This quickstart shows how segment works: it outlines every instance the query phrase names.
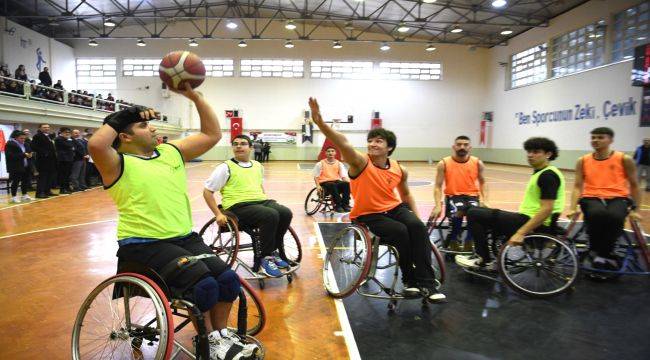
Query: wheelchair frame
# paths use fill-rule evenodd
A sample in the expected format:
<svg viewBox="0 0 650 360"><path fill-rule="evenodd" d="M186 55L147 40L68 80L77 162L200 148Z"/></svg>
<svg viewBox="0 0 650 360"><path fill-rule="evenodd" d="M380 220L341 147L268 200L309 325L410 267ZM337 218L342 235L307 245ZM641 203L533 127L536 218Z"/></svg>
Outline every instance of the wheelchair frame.
<svg viewBox="0 0 650 360"><path fill-rule="evenodd" d="M311 216L315 214L322 208L321 213L329 213L332 217L334 213L334 206L333 199L331 195L324 195L317 191L316 186L310 190L305 200L304 207L306 214ZM313 202L316 202L317 204L313 210L309 210L308 205ZM319 193L318 194L318 200L314 201L312 198L312 194L315 192Z"/></svg>

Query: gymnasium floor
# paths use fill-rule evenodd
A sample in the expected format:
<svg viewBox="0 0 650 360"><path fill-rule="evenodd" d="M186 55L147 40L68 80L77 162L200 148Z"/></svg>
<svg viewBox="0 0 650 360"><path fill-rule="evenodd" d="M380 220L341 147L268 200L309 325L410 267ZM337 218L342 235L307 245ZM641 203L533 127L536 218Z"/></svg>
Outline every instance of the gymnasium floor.
<svg viewBox="0 0 650 360"><path fill-rule="evenodd" d="M590 313L578 307L589 292L594 291L596 296L586 300L593 311L611 310L595 326L609 326L649 318L636 308L649 294L636 291L647 284L647 279L623 279L598 290L580 281L575 298L566 297L552 301L537 302L502 293L496 297L507 310L489 332L475 332L478 317L471 309L484 306L491 311L488 300L497 289L483 281L471 281L454 270L449 278L449 304L431 306L429 313L421 314L418 306L407 305L396 314L388 317L383 302L350 299L345 306L352 302L359 304L348 315L352 326L342 326L333 301L324 294L321 277L321 257L314 222L347 222L347 217L305 216L303 208L304 198L313 185L310 173L295 162L272 162L266 165L265 188L270 196L293 210L294 218L292 225L299 234L303 249L302 267L291 285L283 279L270 280L260 293L269 316L266 329L258 336L267 349L267 359L344 359L349 357L345 338L359 350L362 358L427 358L419 352L421 343L427 343L439 358L516 358L531 354L517 351L515 345L500 347L514 342L525 349L527 345L513 326L518 320L535 322L536 328L551 332L558 321L569 323L589 318ZM0 302L3 311L0 323L0 359L69 359L70 336L74 318L83 299L99 282L115 273L117 243L115 239L116 209L104 191L95 189L84 192L21 205L7 205L0 210L0 252L3 256L0 268ZM527 168L489 164L486 171L490 206L513 210L517 207L530 172ZM212 216L202 198L202 184L216 162L188 163L188 186L196 231ZM412 188L422 217L427 217L433 203L431 182L435 175L434 166L423 163L405 163L410 171L410 181L420 183ZM590 341L589 327L583 326L581 332L565 337L553 337L556 341L537 339L540 351L563 342L564 349L601 346ZM608 329L615 333L610 340L621 339L620 346L625 346L630 339L648 331L624 334L617 327ZM603 352L590 355L568 352L563 356L594 359L605 358L614 350L604 345ZM650 199L645 199L641 207L644 228L650 229ZM614 312L615 299L622 299L626 305ZM188 327L181 336L188 343L191 332ZM491 345L480 348L486 337L494 339ZM416 341L410 344L406 338L393 335L403 333ZM449 315L467 313L466 319ZM567 181L572 184L572 174L567 172ZM466 343L474 344L461 352ZM483 317L480 321L491 321L491 317ZM553 317L543 315L554 310ZM510 329L501 335L500 328ZM533 342L538 333L532 332Z"/></svg>

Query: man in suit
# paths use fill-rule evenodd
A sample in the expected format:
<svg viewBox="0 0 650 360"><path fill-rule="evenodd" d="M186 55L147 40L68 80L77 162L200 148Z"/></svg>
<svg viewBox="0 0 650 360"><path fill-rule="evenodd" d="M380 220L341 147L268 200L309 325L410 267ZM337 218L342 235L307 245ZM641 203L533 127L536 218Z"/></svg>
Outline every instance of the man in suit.
<svg viewBox="0 0 650 360"><path fill-rule="evenodd" d="M45 198L58 195L51 192L51 187L55 180L57 173L57 162L56 151L53 143L50 139L50 128L49 124L40 124L38 131L34 136L31 143L31 149L36 153L35 160L36 168L39 174L37 185L36 198Z"/></svg>
<svg viewBox="0 0 650 360"><path fill-rule="evenodd" d="M28 186L27 182L29 178L28 173L29 169L28 160L32 155L25 142L26 135L20 130L14 130L11 134L10 139L6 144L5 152L6 156L6 168L9 175L11 186L11 202L15 203L32 200L28 193ZM21 186L22 197L18 198L17 193L19 182Z"/></svg>
<svg viewBox="0 0 650 360"><path fill-rule="evenodd" d="M59 135L55 140L55 145L58 162L59 176L60 194L69 194L72 192L70 188L70 176L74 160L76 143L71 137L71 129L63 126L59 131Z"/></svg>
<svg viewBox="0 0 650 360"><path fill-rule="evenodd" d="M74 158L71 170L70 182L72 186L72 191L82 191L87 189L86 180L86 164L88 157L89 159L87 148L87 140L81 137L81 132L77 129L72 130L72 137L75 144Z"/></svg>

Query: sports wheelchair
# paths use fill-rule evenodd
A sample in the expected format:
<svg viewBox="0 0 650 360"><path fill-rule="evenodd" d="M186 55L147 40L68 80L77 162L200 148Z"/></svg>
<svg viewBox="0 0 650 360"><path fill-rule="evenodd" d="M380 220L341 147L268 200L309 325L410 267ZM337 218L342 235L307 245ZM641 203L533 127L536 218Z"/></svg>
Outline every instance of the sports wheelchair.
<svg viewBox="0 0 650 360"><path fill-rule="evenodd" d="M240 228L238 218L234 213L225 210L224 214L228 219L226 226L219 226L214 218L208 221L202 228L199 233L205 243L212 248L215 254L220 257L235 271L242 269L245 280L257 280L261 289L265 288L265 279L272 278L259 273L260 266L259 245L259 228L244 226ZM286 270L281 269L288 282L292 282L294 273L299 269L302 258L302 251L300 242L297 234L290 225L284 237L283 246L279 250L280 257L289 263L290 269Z"/></svg>
<svg viewBox="0 0 650 360"><path fill-rule="evenodd" d="M192 359L209 360L209 348L204 316L192 302L174 296L159 274L139 263L119 263L117 274L107 279L93 289L84 301L78 313L73 327L72 340L72 360L103 359L148 359L163 360L174 359L182 352ZM241 279L241 291L238 299L234 303L231 317L228 322L228 328L234 331L240 340L245 343L256 343L259 348L255 358L261 360L264 356L264 347L254 336L262 330L266 321L265 309L259 297L246 281ZM190 350L173 338L174 334L180 332L194 318L200 333L194 339L195 351ZM187 261L197 261L207 255L187 256ZM179 325L174 326L174 316L182 319Z"/></svg>
<svg viewBox="0 0 650 360"><path fill-rule="evenodd" d="M334 201L331 195L326 193L325 189L320 193L316 187L313 187L305 199L304 208L307 215L313 215L320 210L323 213L328 213L333 215L335 206Z"/></svg>
<svg viewBox="0 0 650 360"><path fill-rule="evenodd" d="M397 287L399 271L399 253L395 247L385 243L377 236L373 235L365 225L357 222L353 222L337 233L327 248L323 268L323 278L325 288L329 295L338 299L344 298L356 291L360 295L368 297L389 300L388 309L394 311L399 300L407 299ZM444 283L445 275L445 267L440 253L436 247L432 245L432 266L436 276L436 284L438 288ZM383 278L389 278L392 271L392 277L389 284L385 284ZM427 299L422 297L422 304L427 305Z"/></svg>

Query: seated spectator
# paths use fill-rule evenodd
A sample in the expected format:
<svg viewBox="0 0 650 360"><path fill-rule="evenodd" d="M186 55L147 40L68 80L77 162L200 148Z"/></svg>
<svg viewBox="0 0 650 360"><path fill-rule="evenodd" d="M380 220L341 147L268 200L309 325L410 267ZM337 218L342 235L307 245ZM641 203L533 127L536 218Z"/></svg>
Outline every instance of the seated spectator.
<svg viewBox="0 0 650 360"><path fill-rule="evenodd" d="M53 85L53 88L61 90L65 90L63 86L62 85L62 81L60 80L58 80L56 84Z"/></svg>
<svg viewBox="0 0 650 360"><path fill-rule="evenodd" d="M0 76L7 78L11 78L11 75L6 64L2 64L0 67Z"/></svg>
<svg viewBox="0 0 650 360"><path fill-rule="evenodd" d="M24 90L23 86L16 81L10 81L8 85L8 91L15 94L22 95L24 94Z"/></svg>
<svg viewBox="0 0 650 360"><path fill-rule="evenodd" d="M43 71L42 70L39 74L39 79L42 85L49 87L53 86L52 85L52 79L49 73L49 68L44 66Z"/></svg>
<svg viewBox="0 0 650 360"><path fill-rule="evenodd" d="M15 79L23 81L28 81L28 78L26 74L25 66L21 64L18 67L15 71Z"/></svg>

